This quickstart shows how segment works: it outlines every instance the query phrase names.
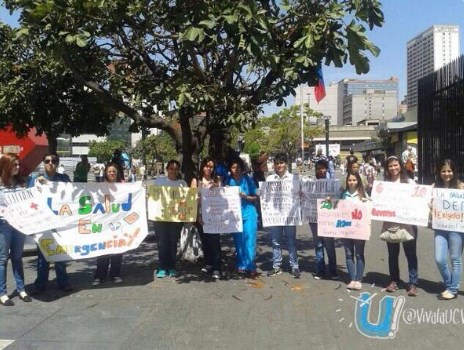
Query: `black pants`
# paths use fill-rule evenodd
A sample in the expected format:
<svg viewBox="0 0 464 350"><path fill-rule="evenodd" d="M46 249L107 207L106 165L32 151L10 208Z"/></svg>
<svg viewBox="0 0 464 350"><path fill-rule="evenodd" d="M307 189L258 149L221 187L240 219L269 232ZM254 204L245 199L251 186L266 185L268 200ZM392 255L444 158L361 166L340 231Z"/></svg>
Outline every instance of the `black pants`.
<svg viewBox="0 0 464 350"><path fill-rule="evenodd" d="M201 239L204 256L205 264L211 266L213 270L221 271L221 253L220 234L216 234L204 233L203 226L200 224L196 224L196 226L200 235L200 239Z"/></svg>
<svg viewBox="0 0 464 350"><path fill-rule="evenodd" d="M103 256L97 258L97 268L94 279L98 279L102 280L106 279L108 272L108 268L110 267L110 278L120 277L120 274L123 256L122 254L115 254L111 255ZM110 265L111 263L111 268Z"/></svg>
<svg viewBox="0 0 464 350"><path fill-rule="evenodd" d="M177 246L180 238L180 234L183 226L183 222L154 222L155 233L157 240L159 260L159 265L158 269L162 270L166 270L175 269L176 264Z"/></svg>

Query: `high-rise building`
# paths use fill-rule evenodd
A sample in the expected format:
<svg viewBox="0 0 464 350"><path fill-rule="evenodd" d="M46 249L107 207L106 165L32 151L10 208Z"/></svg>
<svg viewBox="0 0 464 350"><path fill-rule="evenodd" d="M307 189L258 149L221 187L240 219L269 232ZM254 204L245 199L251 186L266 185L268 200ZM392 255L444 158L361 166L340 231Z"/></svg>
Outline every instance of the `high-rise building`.
<svg viewBox="0 0 464 350"><path fill-rule="evenodd" d="M409 109L417 106L417 88L419 79L431 73L449 63L458 57L460 52L459 41L459 26L455 25L434 25L407 42L407 104Z"/></svg>
<svg viewBox="0 0 464 350"><path fill-rule="evenodd" d="M310 108L315 111L319 112L326 116L330 117L330 125L337 125L338 107L338 83L331 83L327 86L325 86L326 96L318 103L315 98L314 87L307 86L301 86L296 89L295 104L300 105L301 103L305 104L309 104ZM315 125L316 121L311 118L310 123Z"/></svg>

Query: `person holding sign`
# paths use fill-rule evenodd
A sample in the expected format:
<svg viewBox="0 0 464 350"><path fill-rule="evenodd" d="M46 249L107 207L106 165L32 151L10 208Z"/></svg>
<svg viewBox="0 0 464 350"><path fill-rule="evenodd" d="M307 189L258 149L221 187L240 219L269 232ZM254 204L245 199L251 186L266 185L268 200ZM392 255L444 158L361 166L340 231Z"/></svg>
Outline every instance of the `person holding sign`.
<svg viewBox="0 0 464 350"><path fill-rule="evenodd" d="M275 276L282 273L282 251L281 247L282 235L285 234L286 241L293 278L300 278L301 274L299 269L297 251L295 242L296 242L296 225L287 225L285 226L271 226L270 231L272 239L273 255L273 270L266 275L271 276ZM275 154L274 161L274 166L275 174L269 175L266 179L266 181L277 181L286 182L298 187L300 187L299 178L298 176L288 172L287 165L288 162L287 157L284 153Z"/></svg>
<svg viewBox="0 0 464 350"><path fill-rule="evenodd" d="M336 255L334 238L328 237L318 237L318 226L317 222L310 222L309 225L313 238L317 270L313 277L318 280L325 276L325 264L324 249L326 250L328 259L330 273L333 280L338 280L339 276L336 270L337 263L336 262ZM316 177L315 181L327 179L328 164L325 159L321 159L316 164L315 173Z"/></svg>
<svg viewBox="0 0 464 350"><path fill-rule="evenodd" d="M123 257L122 253L110 255L97 257L97 267L92 285L97 286L101 284L106 278L110 264L111 264L110 272L110 276L111 280L115 283L122 283L123 281L120 276ZM104 181L110 183L123 182L122 177L118 172L118 168L117 164L113 163L109 163L105 166L104 173Z"/></svg>
<svg viewBox="0 0 464 350"><path fill-rule="evenodd" d="M158 278L163 278L167 276L174 277L177 275L176 268L176 263L177 247L183 225L183 222L154 221L154 226L157 242L159 258L159 267L155 275ZM166 170L168 175L158 177L153 181L153 185L173 187L187 187L186 182L179 177L180 163L176 160L170 160L167 164Z"/></svg>
<svg viewBox="0 0 464 350"><path fill-rule="evenodd" d="M414 239L403 243L403 248L408 262L409 282L407 291L409 296L417 296L418 294L417 286L418 282L418 263L416 250L417 238L417 227L409 225L400 225L405 229L414 237ZM386 159L384 174L384 180L396 183L404 183L415 184L414 180L410 179L398 157L395 156L391 156ZM387 242L388 251L389 269L391 281L386 288L386 292L395 292L399 287L400 276L399 263L400 243L393 243ZM389 222L384 222L382 229L382 233L391 227L398 226L401 224Z"/></svg>
<svg viewBox="0 0 464 350"><path fill-rule="evenodd" d="M0 303L5 306L13 306L14 302L9 297L7 291L7 267L8 259L11 259L13 273L16 284L16 292L19 293L19 298L25 302L31 302L32 300L25 291L24 272L22 258L25 239L25 235L13 228L0 213ZM0 161L0 194L4 194L14 192L24 188L25 182L19 175L20 162L17 154L11 153L6 153L1 156Z"/></svg>
<svg viewBox="0 0 464 350"><path fill-rule="evenodd" d="M31 177L28 183L28 187L33 187L37 181L43 185L49 181L62 182L71 182L69 176L66 174L61 174L57 172L57 167L59 163L59 156L55 153L48 153L43 158L45 173L41 174L37 177ZM43 293L47 286L49 277L50 263L45 258L40 248L38 248L37 261L37 278L35 281L35 289L33 294L37 295ZM58 261L54 263L57 282L60 289L66 292L72 291L72 287L70 286L69 279L66 269L66 262L62 261Z"/></svg>
<svg viewBox="0 0 464 350"><path fill-rule="evenodd" d="M445 284L446 290L437 297L442 300L448 300L455 299L458 293L461 280L462 268L462 254L464 237L464 233L460 232L448 231L435 229L435 258L437 266ZM432 185L436 188L464 189L464 183L459 180L456 176L458 173L455 163L449 159L445 159L438 164L436 168L436 182ZM451 262L451 266L449 266L449 259Z"/></svg>
<svg viewBox="0 0 464 350"><path fill-rule="evenodd" d="M230 176L226 178L225 185L230 186L240 186L240 191L243 227L243 231L233 233L233 237L236 250L237 273L242 274L249 273L251 277L256 277L257 273L255 264L256 250L257 224L257 213L255 203L257 198L256 193L256 187L252 179L244 173L244 164L241 158L235 156L229 163Z"/></svg>
<svg viewBox="0 0 464 350"><path fill-rule="evenodd" d="M364 250L366 240L344 238L343 241L345 251L346 263L347 269L351 280L346 288L353 290L362 290L362 280L365 263ZM341 199L346 200L358 200L365 201L368 199L359 173L348 173L345 183L346 189L341 195ZM356 264L354 260L354 256L356 256Z"/></svg>
<svg viewBox="0 0 464 350"><path fill-rule="evenodd" d="M201 201L199 201L199 205L196 225L201 239L205 263L205 267L201 269L203 273L211 274L214 279L220 279L221 261L221 255L220 234L210 233L205 233L203 229L203 223L201 213ZM202 188L209 188L216 187L221 185L221 181L219 175L216 179L214 168L215 170L215 163L212 158L206 157L201 161L199 179L194 178L191 183L191 188L198 188L200 197Z"/></svg>

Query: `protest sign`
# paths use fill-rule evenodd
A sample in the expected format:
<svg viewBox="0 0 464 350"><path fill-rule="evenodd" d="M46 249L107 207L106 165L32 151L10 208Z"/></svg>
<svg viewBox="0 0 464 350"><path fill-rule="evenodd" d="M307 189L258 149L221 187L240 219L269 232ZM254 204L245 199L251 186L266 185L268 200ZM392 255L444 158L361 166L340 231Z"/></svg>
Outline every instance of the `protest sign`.
<svg viewBox="0 0 464 350"><path fill-rule="evenodd" d="M35 187L24 189L17 191L4 194L0 198L0 213L8 222L13 227L24 234L29 235L48 230L52 227L55 228L66 225L66 221L57 215L48 207L47 202L41 192Z"/></svg>
<svg viewBox="0 0 464 350"><path fill-rule="evenodd" d="M195 222L197 218L197 190L196 188L149 185L148 188L148 219L154 221L177 222Z"/></svg>
<svg viewBox="0 0 464 350"><path fill-rule="evenodd" d="M328 203L323 199L317 199L318 213L318 236L326 237L355 239L364 240L369 240L371 229L371 207L370 202L364 202L356 200L332 200Z"/></svg>
<svg viewBox="0 0 464 350"><path fill-rule="evenodd" d="M317 223L317 199L323 199L327 197L335 198L339 198L340 188L340 180L320 179L316 180L308 180L303 182L302 185L303 198L302 205L302 214L304 222Z"/></svg>
<svg viewBox="0 0 464 350"><path fill-rule="evenodd" d="M239 193L240 188L237 186L233 186L229 187L223 187L201 188L201 209L203 225L203 229L205 233L221 233L242 232L243 228L241 208L241 201Z"/></svg>
<svg viewBox="0 0 464 350"><path fill-rule="evenodd" d="M372 199L373 203L372 212L372 219L376 220L422 226L427 226L429 214L429 206L432 196L432 187L427 185L423 185L403 183L397 183L385 181L374 181L372 193Z"/></svg>
<svg viewBox="0 0 464 350"><path fill-rule="evenodd" d="M138 247L148 233L146 216L145 199L145 191L140 182L136 183L100 183L96 184L80 183L51 182L42 186L41 190L48 206L56 215L63 218L66 222L66 226L56 227L49 227L48 231L36 235L36 241L45 257L49 261L59 261L74 260L124 252Z"/></svg>
<svg viewBox="0 0 464 350"><path fill-rule="evenodd" d="M301 225L300 187L299 181L267 181L260 184L260 198L262 222L264 227L275 226L292 226Z"/></svg>
<svg viewBox="0 0 464 350"><path fill-rule="evenodd" d="M432 215L432 228L448 231L464 232L464 190L437 188L433 188Z"/></svg>

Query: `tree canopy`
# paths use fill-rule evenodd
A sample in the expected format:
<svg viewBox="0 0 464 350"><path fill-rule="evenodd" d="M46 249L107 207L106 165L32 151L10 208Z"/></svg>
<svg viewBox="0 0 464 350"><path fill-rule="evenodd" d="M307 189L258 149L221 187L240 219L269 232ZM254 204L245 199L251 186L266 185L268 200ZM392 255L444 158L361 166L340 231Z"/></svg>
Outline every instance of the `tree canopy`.
<svg viewBox="0 0 464 350"><path fill-rule="evenodd" d="M121 113L131 118L138 125L154 127L164 130L174 139L178 151L183 156L184 170L192 166L208 134L214 142L222 142L225 134L234 125L240 129L254 125L262 104L275 102L280 106L299 84L316 84L316 69L322 64L340 66L350 63L359 74L369 72L369 55L377 56L380 50L368 40L365 29L383 26L383 17L380 0L339 0L335 1L285 0L277 2L273 0L168 0L123 2L114 0L68 2L48 0L4 0L8 9L20 11L20 27L15 34L16 40L29 40L29 51L43 55L55 76L50 77L68 85L67 89L57 86L68 98L75 93L78 99L89 95L99 103L108 114ZM26 63L20 61L15 68L20 73Z"/></svg>

